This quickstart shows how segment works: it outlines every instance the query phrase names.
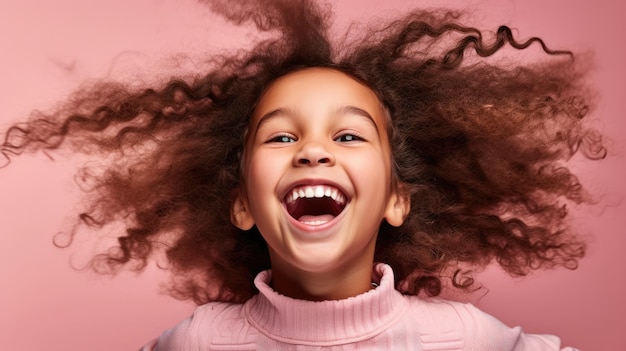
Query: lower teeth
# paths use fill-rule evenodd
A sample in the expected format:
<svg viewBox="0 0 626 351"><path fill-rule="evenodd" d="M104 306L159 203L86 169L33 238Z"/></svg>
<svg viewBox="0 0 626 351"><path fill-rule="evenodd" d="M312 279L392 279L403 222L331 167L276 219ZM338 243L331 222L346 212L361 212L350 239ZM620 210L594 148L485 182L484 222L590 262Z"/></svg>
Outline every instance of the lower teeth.
<svg viewBox="0 0 626 351"><path fill-rule="evenodd" d="M320 225L328 222L329 221L318 220L316 221L302 221L302 223L309 225Z"/></svg>

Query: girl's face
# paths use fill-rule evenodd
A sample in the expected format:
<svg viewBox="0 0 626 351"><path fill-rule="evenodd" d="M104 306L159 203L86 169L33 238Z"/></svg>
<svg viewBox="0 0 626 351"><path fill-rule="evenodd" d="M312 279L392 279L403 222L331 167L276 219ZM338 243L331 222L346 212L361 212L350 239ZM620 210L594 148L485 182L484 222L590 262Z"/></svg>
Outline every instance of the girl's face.
<svg viewBox="0 0 626 351"><path fill-rule="evenodd" d="M317 273L366 269L371 273L376 238L380 223L385 218L391 225L400 225L408 209L408 203L397 195L392 186L391 155L384 111L378 98L371 89L342 72L325 68L311 68L290 73L272 83L261 98L251 119L243 166L245 188L233 208L233 222L242 229L249 229L255 224L268 244L273 271L280 270L285 274L301 272Z"/></svg>

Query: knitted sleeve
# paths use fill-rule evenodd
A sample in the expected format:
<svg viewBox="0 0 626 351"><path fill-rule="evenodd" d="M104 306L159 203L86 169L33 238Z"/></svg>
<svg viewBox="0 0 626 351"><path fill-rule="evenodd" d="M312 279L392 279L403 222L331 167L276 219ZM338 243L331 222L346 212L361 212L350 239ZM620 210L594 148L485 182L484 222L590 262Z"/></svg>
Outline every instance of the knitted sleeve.
<svg viewBox="0 0 626 351"><path fill-rule="evenodd" d="M198 307L190 317L184 320L172 328L167 330L160 335L158 339L152 341L143 346L139 351L197 351L209 349L211 344L228 344L238 337L239 333L235 330L237 326L244 325L245 318L242 314L243 310L240 305L224 303L209 303Z"/></svg>
<svg viewBox="0 0 626 351"><path fill-rule="evenodd" d="M190 333L191 327L194 323L193 322L195 314L168 330L167 330L160 335L158 339L153 340L143 346L139 351L163 351L186 350L190 350Z"/></svg>
<svg viewBox="0 0 626 351"><path fill-rule="evenodd" d="M527 351L578 351L577 349L569 347L561 348L560 339L554 335L540 334L525 334L520 327L515 327L511 328L506 325L492 316L480 310L476 307L470 304L458 304L457 311L467 329L465 330L466 350L494 350Z"/></svg>

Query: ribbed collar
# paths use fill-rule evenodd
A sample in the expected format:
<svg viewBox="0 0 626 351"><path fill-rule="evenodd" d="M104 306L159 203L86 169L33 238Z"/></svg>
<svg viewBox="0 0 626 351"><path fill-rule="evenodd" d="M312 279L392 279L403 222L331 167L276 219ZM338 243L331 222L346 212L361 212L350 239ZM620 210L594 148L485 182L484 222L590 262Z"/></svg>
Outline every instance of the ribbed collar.
<svg viewBox="0 0 626 351"><path fill-rule="evenodd" d="M294 299L277 293L268 285L271 280L271 271L265 271L258 274L254 282L260 293L245 303L245 311L248 321L260 332L268 337L282 342L294 344L325 346L355 342L370 338L389 328L404 312L407 303L400 293L395 290L393 272L390 266L378 263L374 268L373 279L380 282L377 288L348 299L328 301L310 301Z"/></svg>

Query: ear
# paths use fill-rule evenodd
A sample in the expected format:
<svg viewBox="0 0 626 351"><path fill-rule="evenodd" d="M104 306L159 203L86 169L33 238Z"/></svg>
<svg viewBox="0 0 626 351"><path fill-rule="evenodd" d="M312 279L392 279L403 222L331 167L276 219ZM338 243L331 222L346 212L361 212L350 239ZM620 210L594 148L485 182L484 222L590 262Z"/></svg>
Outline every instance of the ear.
<svg viewBox="0 0 626 351"><path fill-rule="evenodd" d="M252 228L255 223L254 219L249 209L247 199L242 193L242 191L238 191L238 193L232 205L231 212L231 221L233 225L242 230L246 231Z"/></svg>
<svg viewBox="0 0 626 351"><path fill-rule="evenodd" d="M384 218L391 226L398 227L402 225L404 221L410 210L410 197L404 186L401 184L394 188L396 188L390 195L384 214Z"/></svg>

